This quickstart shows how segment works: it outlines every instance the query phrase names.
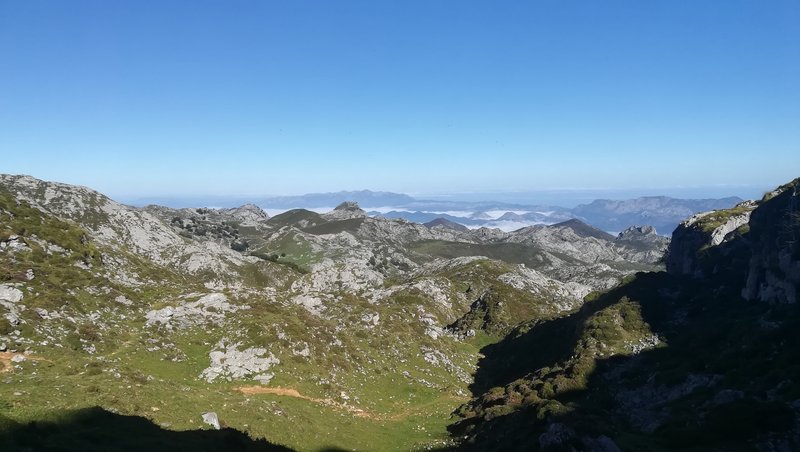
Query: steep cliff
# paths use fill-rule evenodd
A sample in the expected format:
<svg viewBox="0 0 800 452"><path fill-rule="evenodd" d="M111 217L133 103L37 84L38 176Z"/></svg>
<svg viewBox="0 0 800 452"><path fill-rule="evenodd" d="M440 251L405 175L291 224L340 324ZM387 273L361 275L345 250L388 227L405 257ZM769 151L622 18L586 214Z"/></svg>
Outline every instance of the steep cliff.
<svg viewBox="0 0 800 452"><path fill-rule="evenodd" d="M783 303L796 303L798 299L798 288L800 281L800 177L791 182L766 195L759 208L754 211L750 219L748 236L752 252L745 286L742 292L743 297L749 300Z"/></svg>
<svg viewBox="0 0 800 452"><path fill-rule="evenodd" d="M697 214L680 223L673 233L672 238L666 254L666 268L670 273L703 277L711 269L707 268L707 257L711 249L729 241L739 233L745 232L751 213L758 203L746 201L731 209L717 210Z"/></svg>

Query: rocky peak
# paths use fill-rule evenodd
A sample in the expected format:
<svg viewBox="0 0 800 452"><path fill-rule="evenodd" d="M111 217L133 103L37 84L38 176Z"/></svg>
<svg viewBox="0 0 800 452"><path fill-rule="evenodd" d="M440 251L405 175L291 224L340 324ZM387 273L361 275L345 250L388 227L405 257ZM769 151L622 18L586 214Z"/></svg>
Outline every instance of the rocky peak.
<svg viewBox="0 0 800 452"><path fill-rule="evenodd" d="M230 215L241 222L243 226L255 226L263 222L265 222L270 218L268 214L257 205L248 203L236 208L224 209L219 210L221 213Z"/></svg>
<svg viewBox="0 0 800 452"><path fill-rule="evenodd" d="M593 237L602 240L610 240L614 237L605 232L591 226L577 219L571 219L548 227L553 228L570 229L577 235L584 238Z"/></svg>
<svg viewBox="0 0 800 452"><path fill-rule="evenodd" d="M345 201L338 205L334 210L339 211L362 211L358 203L354 201Z"/></svg>
<svg viewBox="0 0 800 452"><path fill-rule="evenodd" d="M359 218L365 218L367 215L365 211L361 209L357 202L347 201L338 205L334 210L323 215L324 218L332 221Z"/></svg>
<svg viewBox="0 0 800 452"><path fill-rule="evenodd" d="M465 226L443 218L438 218L431 221L423 224L429 228L439 228L446 229L463 232L467 232L470 230Z"/></svg>
<svg viewBox="0 0 800 452"><path fill-rule="evenodd" d="M638 226L634 225L629 227L622 232L618 234L617 239L623 240L628 239L639 238L647 236L657 235L656 229L652 226Z"/></svg>

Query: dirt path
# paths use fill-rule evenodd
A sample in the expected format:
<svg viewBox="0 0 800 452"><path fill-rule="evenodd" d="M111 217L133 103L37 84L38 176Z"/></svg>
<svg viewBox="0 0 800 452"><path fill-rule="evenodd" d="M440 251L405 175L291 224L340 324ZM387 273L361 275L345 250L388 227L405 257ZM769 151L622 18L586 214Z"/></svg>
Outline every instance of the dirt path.
<svg viewBox="0 0 800 452"><path fill-rule="evenodd" d="M328 398L323 399L306 396L291 388L275 387L253 386L242 386L234 389L246 395L269 394L298 398L350 412L356 416L361 417L378 420L389 421L399 421L413 415L418 414L424 408L439 402L440 399L433 400L421 405L413 405L406 407L400 411L392 414L380 415L361 409L340 403ZM452 395L447 395L446 397L462 403L470 399L466 397L460 398Z"/></svg>
<svg viewBox="0 0 800 452"><path fill-rule="evenodd" d="M292 388L273 387L253 386L245 386L241 387L237 387L236 390L246 395L265 394L271 394L292 397L301 399L347 411L359 417L375 418L375 415L364 410L337 402L328 398L323 399L306 396L300 393L296 390Z"/></svg>

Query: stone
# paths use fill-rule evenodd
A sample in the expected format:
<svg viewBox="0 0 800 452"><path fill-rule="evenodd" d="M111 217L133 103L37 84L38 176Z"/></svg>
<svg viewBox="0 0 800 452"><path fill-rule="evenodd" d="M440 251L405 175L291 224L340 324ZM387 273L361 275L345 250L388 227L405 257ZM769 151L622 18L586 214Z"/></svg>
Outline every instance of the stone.
<svg viewBox="0 0 800 452"><path fill-rule="evenodd" d="M8 285L0 285L0 301L6 301L12 303L16 303L22 300L23 296L23 292L15 287Z"/></svg>
<svg viewBox="0 0 800 452"><path fill-rule="evenodd" d="M132 306L133 302L123 295L120 295L114 298L115 303L116 302L127 306Z"/></svg>
<svg viewBox="0 0 800 452"><path fill-rule="evenodd" d="M250 227L256 227L264 223L269 219L269 215L259 207L253 204L246 204L237 208L225 209L221 209L220 212L231 216L240 221L241 226Z"/></svg>
<svg viewBox="0 0 800 452"><path fill-rule="evenodd" d="M365 211L361 209L356 202L347 201L342 203L332 211L322 215L322 217L330 221L338 221L347 219L364 218L367 216Z"/></svg>
<svg viewBox="0 0 800 452"><path fill-rule="evenodd" d="M26 308L23 304L19 303L23 297L23 292L12 285L0 285L0 308L4 308L8 311L4 317L13 325L18 325L23 322L19 313Z"/></svg>
<svg viewBox="0 0 800 452"><path fill-rule="evenodd" d="M226 314L249 308L248 306L238 306L230 304L226 296L221 293L211 293L201 297L195 302L181 303L174 307L170 306L157 310L152 310L146 313L146 326L150 327L162 325L170 329L185 329L197 325L208 323L220 324L224 319Z"/></svg>
<svg viewBox="0 0 800 452"><path fill-rule="evenodd" d="M0 241L0 251L6 251L14 253L26 251L30 251L30 247L25 243L24 239L23 239L17 235L12 235L4 241Z"/></svg>
<svg viewBox="0 0 800 452"><path fill-rule="evenodd" d="M211 426L216 430L220 430L221 428L217 414L214 412L206 412L201 415L203 422Z"/></svg>
<svg viewBox="0 0 800 452"><path fill-rule="evenodd" d="M240 343L232 343L227 339L223 338L209 354L211 364L201 372L200 377L210 383L219 378L223 378L227 380L249 378L266 384L275 376L267 371L274 365L280 364L280 360L263 348L257 347L251 347L243 350L239 350Z"/></svg>
<svg viewBox="0 0 800 452"><path fill-rule="evenodd" d="M698 278L704 276L701 267L700 252L718 246L726 242L733 232L742 226L748 224L752 211L752 204L741 203L736 210L725 210L705 212L697 214L680 223L673 233L666 255L666 268L669 273L692 276Z"/></svg>

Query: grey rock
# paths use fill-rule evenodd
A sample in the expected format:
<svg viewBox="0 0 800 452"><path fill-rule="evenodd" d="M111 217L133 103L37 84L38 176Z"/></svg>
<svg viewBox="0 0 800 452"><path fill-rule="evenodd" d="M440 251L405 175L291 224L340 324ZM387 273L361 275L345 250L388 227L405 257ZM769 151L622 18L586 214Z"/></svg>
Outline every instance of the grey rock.
<svg viewBox="0 0 800 452"><path fill-rule="evenodd" d="M6 285L0 285L0 308L4 308L6 311L5 318L13 325L17 325L22 322L20 314L25 308L24 304L19 303L23 298L23 292L12 285L4 284Z"/></svg>
<svg viewBox="0 0 800 452"><path fill-rule="evenodd" d="M753 212L750 221L750 235L753 239L745 286L742 291L742 295L745 299L770 303L792 304L798 302L800 283L800 227L800 177L767 196Z"/></svg>
<svg viewBox="0 0 800 452"><path fill-rule="evenodd" d="M46 320L51 320L61 318L61 315L56 311L48 311L42 308L35 308L34 310L41 319Z"/></svg>
<svg viewBox="0 0 800 452"><path fill-rule="evenodd" d="M560 423L552 423L549 424L546 432L540 435L538 439L539 445L542 449L555 448L562 448L568 445L568 443L574 440L576 436L575 431L564 424Z"/></svg>
<svg viewBox="0 0 800 452"><path fill-rule="evenodd" d="M203 422L211 426L216 430L220 430L221 428L217 414L214 412L206 412L201 415Z"/></svg>
<svg viewBox="0 0 800 452"><path fill-rule="evenodd" d="M262 225L270 218L268 214L259 207L253 204L246 204L240 207L228 209L220 209L220 213L228 215L240 221L242 226L251 227L256 227Z"/></svg>
<svg viewBox="0 0 800 452"><path fill-rule="evenodd" d="M343 220L349 219L364 218L367 216L366 212L360 208L356 202L346 201L337 206L334 210L323 215L323 218L330 221Z"/></svg>
<svg viewBox="0 0 800 452"><path fill-rule="evenodd" d="M127 306L132 306L133 302L123 295L120 295L114 298L115 303L116 302Z"/></svg>
<svg viewBox="0 0 800 452"><path fill-rule="evenodd" d="M223 378L229 381L236 379L250 378L266 385L273 377L272 373L266 372L273 366L281 363L271 352L266 357L268 350L258 347L252 347L239 351L240 343L231 343L226 339L222 339L216 346L214 350L209 353L210 365L201 372L200 377L210 383L219 378Z"/></svg>
<svg viewBox="0 0 800 452"><path fill-rule="evenodd" d="M0 301L5 301L11 303L17 303L23 299L23 295L22 291L10 285L0 285Z"/></svg>
<svg viewBox="0 0 800 452"><path fill-rule="evenodd" d="M170 306L157 310L151 310L145 314L146 326L151 327L161 325L169 329L185 329L197 325L208 323L221 323L224 319L226 314L249 308L248 306L240 306L229 304L226 296L221 293L213 293L200 297L196 302L183 302L175 306Z"/></svg>
<svg viewBox="0 0 800 452"><path fill-rule="evenodd" d="M747 210L742 213L727 213L727 211L716 211L706 212L694 215L681 223L675 230L666 255L666 265L667 271L674 274L687 275L698 277L704 276L699 258L701 251L718 246L723 243L730 234L748 223L753 210ZM721 216L728 216L719 226L708 218L717 218ZM749 204L742 203L739 207L751 208Z"/></svg>
<svg viewBox="0 0 800 452"><path fill-rule="evenodd" d="M24 239L17 235L11 235L5 240L0 242L0 252L4 251L6 252L15 253L27 251L31 250L29 246L25 243Z"/></svg>

